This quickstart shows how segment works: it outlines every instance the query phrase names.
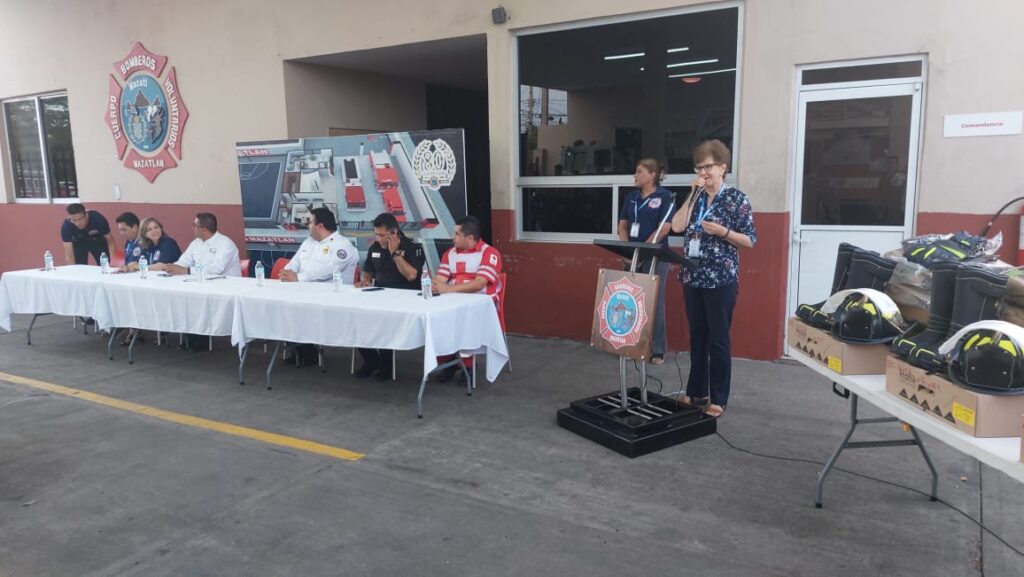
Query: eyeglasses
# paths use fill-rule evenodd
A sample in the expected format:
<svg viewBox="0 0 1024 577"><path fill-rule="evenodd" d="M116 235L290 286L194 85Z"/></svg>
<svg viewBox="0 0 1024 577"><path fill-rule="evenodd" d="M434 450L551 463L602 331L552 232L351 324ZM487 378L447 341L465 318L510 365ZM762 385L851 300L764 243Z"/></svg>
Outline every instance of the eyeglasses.
<svg viewBox="0 0 1024 577"><path fill-rule="evenodd" d="M705 172L705 171L709 172L713 167L717 166L717 163L709 163L702 165L694 166L695 173Z"/></svg>

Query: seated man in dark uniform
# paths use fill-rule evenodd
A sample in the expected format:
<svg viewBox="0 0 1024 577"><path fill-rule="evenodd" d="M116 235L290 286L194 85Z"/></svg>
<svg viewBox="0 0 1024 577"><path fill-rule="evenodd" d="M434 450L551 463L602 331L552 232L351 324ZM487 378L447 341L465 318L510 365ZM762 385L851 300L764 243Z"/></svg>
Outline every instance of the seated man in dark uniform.
<svg viewBox="0 0 1024 577"><path fill-rule="evenodd" d="M357 280L358 286L373 286L398 289L420 290L420 278L425 262L425 257L422 246L414 242L402 233L396 218L392 214L382 213L373 220L376 240L368 249L366 260L361 272L361 277ZM377 380L385 380L390 377L393 351L381 349L364 349L358 349L364 362L355 375L360 378L367 377L376 372Z"/></svg>
<svg viewBox="0 0 1024 577"><path fill-rule="evenodd" d="M80 202L67 205L66 211L69 216L63 223L61 229L61 236L64 247L66 264L88 264L88 258L91 254L96 263L100 265L100 257L105 252L109 258L113 258L115 251L115 244L108 221L99 213L92 210L87 210Z"/></svg>

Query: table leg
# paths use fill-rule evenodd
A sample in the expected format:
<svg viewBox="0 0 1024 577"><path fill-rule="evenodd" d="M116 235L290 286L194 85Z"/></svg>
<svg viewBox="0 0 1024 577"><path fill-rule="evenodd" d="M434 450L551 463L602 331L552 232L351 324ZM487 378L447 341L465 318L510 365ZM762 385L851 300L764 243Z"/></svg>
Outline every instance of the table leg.
<svg viewBox="0 0 1024 577"><path fill-rule="evenodd" d="M118 329L116 327L112 327L110 337L108 341L108 359L113 361L113 347L116 337L118 333Z"/></svg>
<svg viewBox="0 0 1024 577"><path fill-rule="evenodd" d="M137 330L133 333L132 338L129 344L128 351L129 364L132 365L133 363L133 355L134 347L139 336L142 332Z"/></svg>
<svg viewBox="0 0 1024 577"><path fill-rule="evenodd" d="M248 350L248 345L243 345L242 351L240 355L240 359L238 372L239 376L239 384L244 386L244 368L247 356Z"/></svg>
<svg viewBox="0 0 1024 577"><path fill-rule="evenodd" d="M281 348L282 343L278 341L275 346L273 354L271 357L266 370L266 386L267 390L271 390L271 373L274 366L276 360L276 356Z"/></svg>
<svg viewBox="0 0 1024 577"><path fill-rule="evenodd" d="M909 428L913 438L909 439L856 442L849 441L859 424L869 424L899 422L898 418L892 417L869 418L863 419L858 418L858 411L859 397L855 394L849 392L850 404L850 427L836 449L825 464L817 479L815 504L816 508L822 508L823 487L826 478L833 468L843 450L850 449L902 446L918 446L932 474L931 493L931 501L938 501L937 495L938 475L922 442L916 430L912 427Z"/></svg>
<svg viewBox="0 0 1024 577"><path fill-rule="evenodd" d="M27 331L27 344L31 347L31 334L35 323L38 317L41 316L50 314L52 313L40 313L38 314L34 314Z"/></svg>

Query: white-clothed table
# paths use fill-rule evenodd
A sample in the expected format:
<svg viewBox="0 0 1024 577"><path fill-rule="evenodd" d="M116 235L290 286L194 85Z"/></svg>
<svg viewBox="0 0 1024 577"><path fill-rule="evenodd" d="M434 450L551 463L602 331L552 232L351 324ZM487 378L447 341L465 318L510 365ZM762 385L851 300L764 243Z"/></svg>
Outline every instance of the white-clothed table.
<svg viewBox="0 0 1024 577"><path fill-rule="evenodd" d="M125 328L219 336L231 336L237 296L258 288L254 280L240 277L213 278L200 283L196 278L183 275L162 277L151 271L148 278L142 280L138 272L109 275L102 286L93 315L100 329Z"/></svg>
<svg viewBox="0 0 1024 577"><path fill-rule="evenodd" d="M309 343L326 346L376 348L398 350L424 349L424 375L437 367L436 356L483 348L486 352L487 378L493 382L509 358L493 299L481 294L445 294L425 301L416 291L395 289L366 292L344 284L339 292L334 292L332 283L284 283L268 281L264 288L239 295L232 338L233 344L240 347L254 339Z"/></svg>
<svg viewBox="0 0 1024 577"><path fill-rule="evenodd" d="M0 327L7 331L11 331L10 314L54 314L72 316L93 317L97 293L104 282L112 275L102 275L99 266L75 265L57 267L54 271L45 271L38 269L5 272L0 279Z"/></svg>

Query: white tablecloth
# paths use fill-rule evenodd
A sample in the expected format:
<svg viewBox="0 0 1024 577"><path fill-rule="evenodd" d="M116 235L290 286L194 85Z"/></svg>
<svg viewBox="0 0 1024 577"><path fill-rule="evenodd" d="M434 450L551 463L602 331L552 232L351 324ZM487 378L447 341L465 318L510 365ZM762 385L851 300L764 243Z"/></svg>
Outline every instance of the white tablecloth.
<svg viewBox="0 0 1024 577"><path fill-rule="evenodd" d="M345 347L357 347L407 350L424 347L424 375L437 366L436 356L485 347L487 357L487 379L494 382L509 357L493 300L484 294L448 294L425 300L414 291L394 289L365 292L346 285L341 292L334 292L332 283L281 283L268 281L263 290L247 292L238 298L232 342L238 346L255 339L262 339Z"/></svg>
<svg viewBox="0 0 1024 577"><path fill-rule="evenodd" d="M141 279L138 272L106 276L93 315L102 330L114 327L220 336L231 336L237 296L257 288L253 279L230 277L212 279L201 283L185 276L160 277L151 272L148 279Z"/></svg>
<svg viewBox="0 0 1024 577"><path fill-rule="evenodd" d="M93 316L96 298L100 288L109 275L102 275L98 266L71 265L59 267L52 271L44 271L37 269L6 272L0 278L0 328L11 331L10 314L40 314L51 313L60 315L89 317Z"/></svg>

